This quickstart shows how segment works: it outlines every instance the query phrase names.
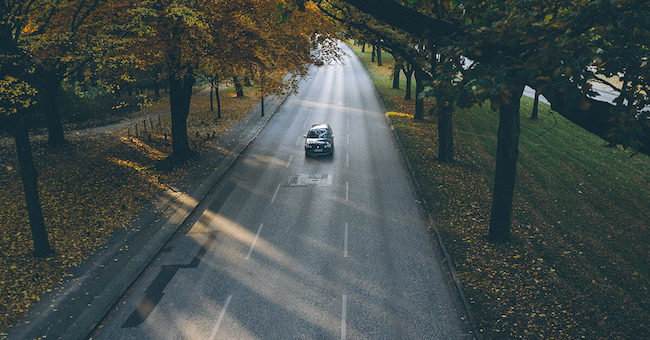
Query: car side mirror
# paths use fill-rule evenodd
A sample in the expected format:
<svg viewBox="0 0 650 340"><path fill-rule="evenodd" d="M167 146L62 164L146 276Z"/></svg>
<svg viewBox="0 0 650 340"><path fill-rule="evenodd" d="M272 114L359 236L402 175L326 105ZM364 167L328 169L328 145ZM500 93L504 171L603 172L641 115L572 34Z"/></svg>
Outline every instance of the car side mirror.
<svg viewBox="0 0 650 340"><path fill-rule="evenodd" d="M307 135L303 135L303 138L307 138Z"/></svg>

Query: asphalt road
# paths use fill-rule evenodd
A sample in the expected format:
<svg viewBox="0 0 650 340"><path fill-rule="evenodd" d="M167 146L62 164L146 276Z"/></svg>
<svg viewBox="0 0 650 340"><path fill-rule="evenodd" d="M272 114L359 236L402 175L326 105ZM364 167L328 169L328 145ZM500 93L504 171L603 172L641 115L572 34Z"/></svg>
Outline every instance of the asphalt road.
<svg viewBox="0 0 650 340"><path fill-rule="evenodd" d="M121 301L107 317L93 338L110 339L446 339L469 338L462 308L450 284L416 195L367 73L350 50L343 64L312 68L311 76L301 82L299 94L289 97L251 147L233 167ZM304 136L310 124L329 123L334 131L335 152L332 157L306 158L303 149Z"/></svg>

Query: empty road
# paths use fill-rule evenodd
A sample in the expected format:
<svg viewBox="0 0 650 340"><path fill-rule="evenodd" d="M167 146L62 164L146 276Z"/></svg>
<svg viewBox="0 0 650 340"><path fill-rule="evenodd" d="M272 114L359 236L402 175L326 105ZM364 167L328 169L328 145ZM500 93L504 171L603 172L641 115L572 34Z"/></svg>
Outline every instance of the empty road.
<svg viewBox="0 0 650 340"><path fill-rule="evenodd" d="M312 68L310 77L301 81L299 94L290 96L252 145L190 218L123 299L107 317L93 338L107 339L470 339L463 319L464 314L445 272L405 166L365 69L351 51L345 48L349 56L340 64ZM332 157L306 158L303 149L304 135L312 124L329 123L333 128L335 151Z"/></svg>

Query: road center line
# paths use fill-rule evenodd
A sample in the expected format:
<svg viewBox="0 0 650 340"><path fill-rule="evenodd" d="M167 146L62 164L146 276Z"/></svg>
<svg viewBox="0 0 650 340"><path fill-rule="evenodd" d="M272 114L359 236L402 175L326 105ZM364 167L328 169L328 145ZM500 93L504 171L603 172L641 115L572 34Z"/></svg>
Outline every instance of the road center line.
<svg viewBox="0 0 650 340"><path fill-rule="evenodd" d="M287 168L289 168L289 166L293 158L293 155L291 155L286 165Z"/></svg>
<svg viewBox="0 0 650 340"><path fill-rule="evenodd" d="M350 138L348 137L350 137L348 133L347 136L347 145L349 145Z"/></svg>
<svg viewBox="0 0 650 340"><path fill-rule="evenodd" d="M341 325L341 340L345 340L346 339L347 327L346 315L347 313L346 308L347 310L347 296L343 294L342 299L342 304Z"/></svg>
<svg viewBox="0 0 650 340"><path fill-rule="evenodd" d="M345 225L344 234L344 250L343 254L346 259L348 255L348 231L349 225L346 221Z"/></svg>
<svg viewBox="0 0 650 340"><path fill-rule="evenodd" d="M345 200L348 201L349 201L349 182L346 182L346 187Z"/></svg>
<svg viewBox="0 0 650 340"><path fill-rule="evenodd" d="M276 198L280 188L281 184L282 183L279 183L270 202L272 204L273 204Z"/></svg>
<svg viewBox="0 0 650 340"><path fill-rule="evenodd" d="M350 154L346 153L346 167L349 167L349 155Z"/></svg>
<svg viewBox="0 0 650 340"><path fill-rule="evenodd" d="M228 307L233 295L229 295L227 298L219 316L209 339L214 340L219 329L221 322L222 322Z"/></svg>
<svg viewBox="0 0 650 340"><path fill-rule="evenodd" d="M254 248L257 241L261 232L262 228L264 224L262 222L259 227L255 237L251 245L248 253L246 257L246 260L249 260Z"/></svg>
<svg viewBox="0 0 650 340"><path fill-rule="evenodd" d="M299 136L297 141L296 142L296 146L300 144L301 140L305 137Z"/></svg>

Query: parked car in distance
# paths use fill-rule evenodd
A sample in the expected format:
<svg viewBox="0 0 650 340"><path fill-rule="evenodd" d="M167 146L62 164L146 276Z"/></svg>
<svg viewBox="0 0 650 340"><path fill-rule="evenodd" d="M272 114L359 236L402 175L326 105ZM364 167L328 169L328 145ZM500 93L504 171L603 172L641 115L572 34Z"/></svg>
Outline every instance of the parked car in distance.
<svg viewBox="0 0 650 340"><path fill-rule="evenodd" d="M331 155L334 151L334 138L331 127L327 124L316 124L311 126L305 138L305 142L304 147L306 156L315 155Z"/></svg>

